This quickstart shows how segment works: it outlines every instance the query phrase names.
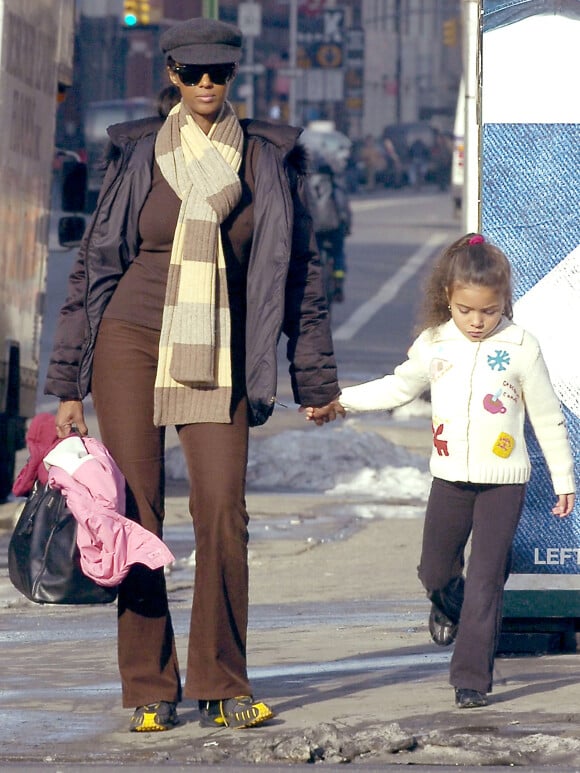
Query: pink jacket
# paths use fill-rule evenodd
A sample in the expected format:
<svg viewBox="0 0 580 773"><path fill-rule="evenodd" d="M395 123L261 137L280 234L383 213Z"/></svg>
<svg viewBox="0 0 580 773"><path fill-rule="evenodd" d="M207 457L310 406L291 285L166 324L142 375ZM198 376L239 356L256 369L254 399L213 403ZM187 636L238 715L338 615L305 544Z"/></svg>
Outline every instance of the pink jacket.
<svg viewBox="0 0 580 773"><path fill-rule="evenodd" d="M47 483L48 474L42 459L59 440L56 430L54 414L48 413L40 413L33 417L26 433L26 445L29 453L29 457L24 467L18 475L13 485L12 492L17 496L28 496L32 490L37 478L43 485Z"/></svg>
<svg viewBox="0 0 580 773"><path fill-rule="evenodd" d="M95 438L73 435L62 440L43 458L48 471L48 481L50 486L61 490L72 513L78 522L77 539L83 572L98 584L110 587L119 584L127 574L132 564L141 563L152 569L157 569L173 561L174 557L162 540L139 524L125 517L125 482L122 474L104 445Z"/></svg>

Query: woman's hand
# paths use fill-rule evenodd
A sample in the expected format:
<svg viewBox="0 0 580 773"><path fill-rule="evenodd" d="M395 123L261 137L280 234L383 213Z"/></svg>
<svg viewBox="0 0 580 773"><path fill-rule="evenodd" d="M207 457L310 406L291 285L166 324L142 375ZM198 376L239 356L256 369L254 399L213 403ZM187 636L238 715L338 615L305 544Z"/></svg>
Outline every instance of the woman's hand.
<svg viewBox="0 0 580 773"><path fill-rule="evenodd" d="M556 506L552 510L552 514L562 518L567 516L573 511L575 499L575 494L571 493L570 494L558 495L558 501Z"/></svg>
<svg viewBox="0 0 580 773"><path fill-rule="evenodd" d="M88 435L88 429L85 422L83 405L82 401L76 400L64 400L60 402L55 419L57 436L62 439L67 437L75 429L79 432L82 437Z"/></svg>
<svg viewBox="0 0 580 773"><path fill-rule="evenodd" d="M314 421L317 426L321 426L323 424L336 419L338 415L345 416L346 412L344 408L338 400L334 400L322 407L301 407L300 410L306 413L306 421Z"/></svg>

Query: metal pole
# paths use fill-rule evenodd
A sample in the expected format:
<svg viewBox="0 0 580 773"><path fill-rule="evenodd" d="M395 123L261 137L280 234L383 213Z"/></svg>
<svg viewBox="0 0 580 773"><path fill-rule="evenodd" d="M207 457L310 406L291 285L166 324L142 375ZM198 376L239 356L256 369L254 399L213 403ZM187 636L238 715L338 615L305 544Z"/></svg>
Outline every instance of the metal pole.
<svg viewBox="0 0 580 773"><path fill-rule="evenodd" d="M464 0L463 13L463 59L465 86L465 171L463 211L464 232L478 232L480 228L480 127L478 106L480 102L480 80L481 70L480 61L481 53L480 36L480 0Z"/></svg>
<svg viewBox="0 0 580 773"><path fill-rule="evenodd" d="M288 105L288 122L292 125L297 125L297 112L296 110L297 96L296 92L297 88L297 39L298 17L298 0L289 0L289 70L291 74L290 81Z"/></svg>
<svg viewBox="0 0 580 773"><path fill-rule="evenodd" d="M203 0L202 7L202 15L206 18L210 18L219 19L219 0Z"/></svg>
<svg viewBox="0 0 580 773"><path fill-rule="evenodd" d="M402 82L402 23L401 16L402 12L401 5L401 0L396 0L395 14L396 46L396 71L395 75L396 81L396 122L401 124L402 116L401 100Z"/></svg>
<svg viewBox="0 0 580 773"><path fill-rule="evenodd" d="M246 96L245 100L246 108L246 117L250 119L254 117L254 62L254 39L253 35L248 35L246 38L246 49L247 55L246 59L247 65L246 79L245 83L246 89Z"/></svg>

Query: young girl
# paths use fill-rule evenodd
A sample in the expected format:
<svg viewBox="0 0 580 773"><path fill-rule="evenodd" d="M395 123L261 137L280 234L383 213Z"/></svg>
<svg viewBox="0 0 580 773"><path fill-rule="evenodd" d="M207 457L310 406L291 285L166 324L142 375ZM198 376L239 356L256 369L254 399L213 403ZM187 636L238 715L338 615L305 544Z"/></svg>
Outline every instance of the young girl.
<svg viewBox="0 0 580 773"><path fill-rule="evenodd" d="M427 286L422 332L410 348L407 361L396 368L393 375L344 389L334 412L391 409L409 402L431 387L433 446L430 467L434 478L426 511L419 576L432 603L428 627L435 642L444 646L456 641L450 669L450 683L455 687L455 704L460 708L483 707L492 688L493 664L500 630L504 583L508 577L512 542L520 516L531 468L524 437L524 416L528 415L548 464L558 501L551 511L557 518L569 515L573 508L575 487L572 457L563 416L536 338L512 322L511 268L504 254L478 234L468 234L451 245L443 254L434 269ZM307 418L319 423L325 420L331 407L307 410ZM471 533L472 541L468 570L463 578L464 550Z"/></svg>

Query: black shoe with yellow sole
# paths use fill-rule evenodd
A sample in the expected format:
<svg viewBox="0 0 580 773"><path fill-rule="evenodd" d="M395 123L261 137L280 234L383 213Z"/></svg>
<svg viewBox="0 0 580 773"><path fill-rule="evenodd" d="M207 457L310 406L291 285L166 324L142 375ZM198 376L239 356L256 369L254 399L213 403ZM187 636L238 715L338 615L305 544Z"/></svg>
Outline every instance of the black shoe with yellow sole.
<svg viewBox="0 0 580 773"><path fill-rule="evenodd" d="M175 703L163 701L145 705L136 708L130 720L130 731L135 732L147 732L166 731L179 724Z"/></svg>
<svg viewBox="0 0 580 773"><path fill-rule="evenodd" d="M228 728L247 728L259 725L274 717L274 713L268 705L260 701L256 701L250 696L241 696L233 698L221 700L199 701L200 723L201 727Z"/></svg>

